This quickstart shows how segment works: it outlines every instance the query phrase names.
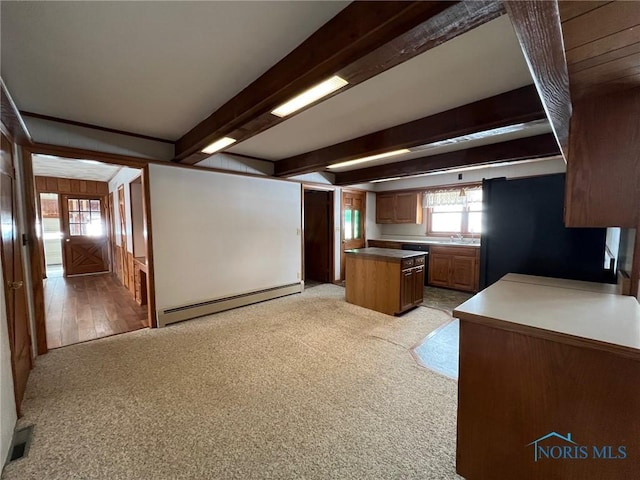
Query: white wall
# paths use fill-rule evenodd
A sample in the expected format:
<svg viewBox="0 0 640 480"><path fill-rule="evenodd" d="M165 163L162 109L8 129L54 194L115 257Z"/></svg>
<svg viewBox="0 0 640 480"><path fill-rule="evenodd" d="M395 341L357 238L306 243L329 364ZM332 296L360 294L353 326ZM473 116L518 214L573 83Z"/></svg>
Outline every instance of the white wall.
<svg viewBox="0 0 640 480"><path fill-rule="evenodd" d="M23 117L30 133L35 142L97 151L160 160L171 160L174 155L174 145L169 143L161 142L125 135L112 133L90 128L80 127L58 122L30 117Z"/></svg>
<svg viewBox="0 0 640 480"><path fill-rule="evenodd" d="M118 204L117 190L120 185L124 185L125 209L125 223L127 231L127 251L133 253L133 242L131 212L131 204L129 182L141 175L142 170L123 167L109 182L109 194L113 195L114 207L114 226L115 224L114 236L116 245L121 246L120 231L120 214Z"/></svg>
<svg viewBox="0 0 640 480"><path fill-rule="evenodd" d="M0 469L7 457L11 443L14 429L17 419L14 396L14 389L12 373L7 319L6 312L4 290L4 281L2 277L2 270L0 267Z"/></svg>
<svg viewBox="0 0 640 480"><path fill-rule="evenodd" d="M150 183L156 301L158 311L199 302L300 282L301 268L301 184L272 179L204 171L153 164L150 168Z"/></svg>

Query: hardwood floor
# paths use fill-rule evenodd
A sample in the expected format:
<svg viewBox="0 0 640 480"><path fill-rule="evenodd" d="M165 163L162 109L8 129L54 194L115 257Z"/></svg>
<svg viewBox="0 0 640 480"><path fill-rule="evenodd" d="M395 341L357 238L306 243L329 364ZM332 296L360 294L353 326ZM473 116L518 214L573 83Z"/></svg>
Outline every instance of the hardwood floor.
<svg viewBox="0 0 640 480"><path fill-rule="evenodd" d="M51 349L121 333L129 332L146 327L147 315L147 306L138 306L127 290L110 274L102 274L76 277L56 277L45 279L44 284L46 315L47 347Z"/></svg>

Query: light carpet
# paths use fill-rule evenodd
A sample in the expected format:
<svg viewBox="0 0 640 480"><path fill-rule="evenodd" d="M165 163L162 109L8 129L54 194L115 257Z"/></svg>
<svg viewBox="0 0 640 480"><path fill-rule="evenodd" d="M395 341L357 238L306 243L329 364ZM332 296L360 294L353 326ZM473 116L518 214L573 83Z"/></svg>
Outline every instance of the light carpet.
<svg viewBox="0 0 640 480"><path fill-rule="evenodd" d="M420 307L398 318L364 309L344 302L344 289L333 285L322 285L295 295L154 330L143 330L59 349L39 358L30 377L20 425L35 424L34 437L28 457L5 466L4 479L355 479L456 479L455 468L456 382L416 365L408 350L431 331L451 319L444 312Z"/></svg>

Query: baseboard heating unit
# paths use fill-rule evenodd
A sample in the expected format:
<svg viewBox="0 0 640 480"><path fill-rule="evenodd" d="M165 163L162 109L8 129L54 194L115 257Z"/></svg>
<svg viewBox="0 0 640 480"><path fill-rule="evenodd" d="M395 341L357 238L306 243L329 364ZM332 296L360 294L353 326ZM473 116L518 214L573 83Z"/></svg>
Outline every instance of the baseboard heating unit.
<svg viewBox="0 0 640 480"><path fill-rule="evenodd" d="M302 292L302 283L296 283L222 298L189 305L181 306L158 311L158 327L163 327L173 323L208 315L280 297Z"/></svg>

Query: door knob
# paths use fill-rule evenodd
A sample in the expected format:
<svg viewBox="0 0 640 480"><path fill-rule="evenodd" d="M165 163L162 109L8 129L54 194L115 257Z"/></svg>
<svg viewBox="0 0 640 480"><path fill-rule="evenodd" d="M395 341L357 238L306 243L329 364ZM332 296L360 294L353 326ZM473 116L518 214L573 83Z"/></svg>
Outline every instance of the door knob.
<svg viewBox="0 0 640 480"><path fill-rule="evenodd" d="M66 242L70 242L70 239L66 238L68 239L65 239Z"/></svg>
<svg viewBox="0 0 640 480"><path fill-rule="evenodd" d="M10 281L9 280L8 285L9 289L11 289L15 290L21 288L23 285L23 281L14 282Z"/></svg>

